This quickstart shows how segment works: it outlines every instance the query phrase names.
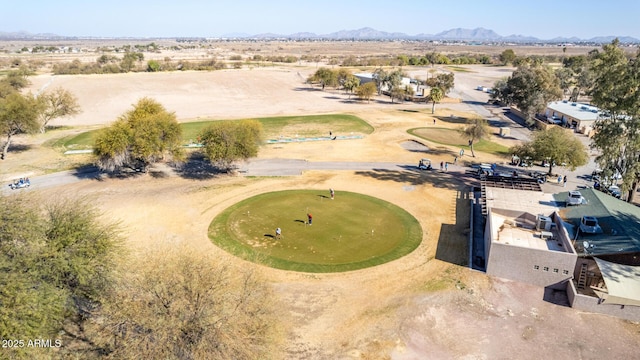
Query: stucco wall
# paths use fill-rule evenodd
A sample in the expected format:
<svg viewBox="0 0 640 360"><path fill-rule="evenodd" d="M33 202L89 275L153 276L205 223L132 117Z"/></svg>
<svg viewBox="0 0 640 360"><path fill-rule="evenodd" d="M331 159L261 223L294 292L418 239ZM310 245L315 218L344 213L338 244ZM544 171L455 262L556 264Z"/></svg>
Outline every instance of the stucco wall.
<svg viewBox="0 0 640 360"><path fill-rule="evenodd" d="M567 288L567 297L572 307L579 310L595 313L605 314L629 320L640 322L640 307L627 305L625 306L608 304L604 303L600 304L598 297L582 295L577 293L574 282L569 280Z"/></svg>
<svg viewBox="0 0 640 360"><path fill-rule="evenodd" d="M548 251L492 242L486 272L490 275L527 283L539 286L549 286L572 278L576 260L576 255L570 253L554 251Z"/></svg>

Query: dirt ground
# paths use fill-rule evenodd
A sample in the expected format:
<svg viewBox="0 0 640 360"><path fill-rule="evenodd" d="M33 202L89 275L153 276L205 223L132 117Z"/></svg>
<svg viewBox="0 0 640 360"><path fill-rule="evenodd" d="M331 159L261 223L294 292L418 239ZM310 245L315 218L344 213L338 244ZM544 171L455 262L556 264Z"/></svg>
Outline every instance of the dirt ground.
<svg viewBox="0 0 640 360"><path fill-rule="evenodd" d="M286 359L546 359L638 358L636 345L640 339L640 326L615 318L581 312L543 301L543 289L487 276L455 264L465 257L468 200L463 179L436 171L417 175L404 172L348 171L314 171L291 177L247 178L240 176L220 176L204 180L185 179L160 166L151 174L128 179L87 180L71 185L33 191L46 198L88 196L111 220L121 221L131 253L141 254L162 244L184 244L261 274L273 287L281 303L288 332L284 350ZM84 113L57 123L77 127L18 140L23 150L12 154L2 164L0 177L8 178L22 173L43 174L54 164L73 163L41 145L52 138L111 121L143 96L151 96L184 120L212 117L221 119L291 114L350 113L362 117L377 129L362 140L269 145L262 149L259 158L295 158L313 161L391 161L415 163L422 157L430 157L434 162L451 161L458 150L426 143L428 152L409 151L401 144L414 138L405 130L431 124L430 105L390 104L384 97L368 103L353 103L342 92L310 90L302 81L315 67L289 67L201 72L91 76L59 76L41 75L32 79L34 92L46 86L61 86L77 94ZM360 192L398 204L418 219L423 229L423 242L415 251L401 259L369 269L337 274L306 274L276 270L237 259L213 245L206 236L209 223L222 210L243 199L269 190L300 189L335 189L338 202L340 190ZM501 71L483 73L481 67L473 67L471 73L455 73L464 86L455 91L472 91L480 78L492 79ZM439 104L436 115L469 116L470 110L456 104ZM440 120L438 127L455 125ZM481 156L478 161L496 160Z"/></svg>

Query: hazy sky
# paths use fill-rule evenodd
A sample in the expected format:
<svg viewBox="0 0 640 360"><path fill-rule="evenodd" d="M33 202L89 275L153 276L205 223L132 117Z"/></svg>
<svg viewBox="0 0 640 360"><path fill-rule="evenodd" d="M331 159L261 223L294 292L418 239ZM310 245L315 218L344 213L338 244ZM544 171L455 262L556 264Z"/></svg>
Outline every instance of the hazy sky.
<svg viewBox="0 0 640 360"><path fill-rule="evenodd" d="M110 0L106 1L78 0L0 0L0 32L26 31L33 33L51 33L68 36L143 37L212 37L232 33L245 33L253 35L263 33L289 34L299 32L310 32L321 34L367 27L389 32L401 32L411 35L436 33L454 28L469 28L484 27L504 36L514 34L533 36L543 39L550 39L558 36L588 38L607 35L640 37L640 0L528 0L456 0L452 1L414 0L368 0L364 1L336 0L307 1L271 0L200 1L194 0Z"/></svg>

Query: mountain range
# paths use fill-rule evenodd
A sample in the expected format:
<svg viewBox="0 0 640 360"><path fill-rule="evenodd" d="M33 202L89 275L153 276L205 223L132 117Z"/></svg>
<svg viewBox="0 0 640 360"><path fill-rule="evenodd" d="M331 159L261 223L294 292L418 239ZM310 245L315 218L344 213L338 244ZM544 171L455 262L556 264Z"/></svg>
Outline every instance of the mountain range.
<svg viewBox="0 0 640 360"><path fill-rule="evenodd" d="M575 37L558 37L551 39L541 39L534 37L514 34L506 36L499 35L493 30L482 28L469 29L459 28L452 29L433 34L426 34L422 33L415 35L410 35L399 32L389 32L381 31L368 27L352 30L344 30L322 35L306 32L282 35L272 33L251 35L247 34L234 34L239 36L229 36L237 38L254 38L258 39L273 38L308 39L353 40L395 40L393 39L422 40L461 41L488 42L542 43L554 42L555 43L608 43L617 38L623 43L640 43L640 40L629 36L600 36L587 39L583 39Z"/></svg>
<svg viewBox="0 0 640 360"><path fill-rule="evenodd" d="M313 39L340 40L420 40L453 41L489 42L514 43L608 43L617 38L623 43L640 43L639 39L627 36L601 36L585 39L574 37L558 37L551 39L541 39L534 37L514 34L506 36L499 35L491 29L479 28L472 29L456 28L433 34L424 34L410 35L399 32L389 32L381 31L368 27L352 30L343 30L326 34L318 34L307 32L302 32L291 34L264 33L260 34L232 33L224 34L220 38L233 39L292 39L296 40ZM33 34L22 31L20 32L0 32L0 39L14 39L35 40L58 39L99 38L95 37L63 36L52 34Z"/></svg>

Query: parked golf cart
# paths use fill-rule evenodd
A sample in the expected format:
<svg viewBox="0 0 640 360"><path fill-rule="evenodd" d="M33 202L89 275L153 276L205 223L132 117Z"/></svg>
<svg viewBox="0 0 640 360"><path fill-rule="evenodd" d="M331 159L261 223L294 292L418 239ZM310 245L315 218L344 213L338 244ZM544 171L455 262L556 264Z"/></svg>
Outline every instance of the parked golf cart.
<svg viewBox="0 0 640 360"><path fill-rule="evenodd" d="M426 158L424 158L419 161L418 168L420 170L430 170L434 169L432 167L431 160Z"/></svg>

